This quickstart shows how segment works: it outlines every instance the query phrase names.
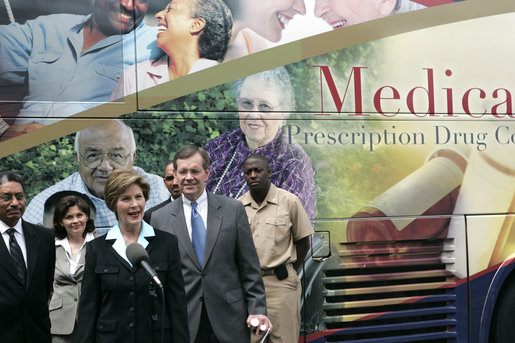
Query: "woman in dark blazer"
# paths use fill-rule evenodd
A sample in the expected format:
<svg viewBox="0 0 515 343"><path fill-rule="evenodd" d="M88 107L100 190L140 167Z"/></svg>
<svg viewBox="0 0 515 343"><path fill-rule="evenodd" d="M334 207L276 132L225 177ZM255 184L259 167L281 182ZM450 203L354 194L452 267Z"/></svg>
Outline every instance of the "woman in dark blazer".
<svg viewBox="0 0 515 343"><path fill-rule="evenodd" d="M177 240L174 235L154 229L142 220L150 187L139 174L131 170L115 170L110 174L105 185L104 196L107 207L115 212L118 222L108 233L88 243L87 247L83 286L79 307L79 342L121 342L125 343L148 342L161 342L162 328L164 333L164 342L189 343L188 324L184 286ZM149 263L157 273L163 285L165 295L164 317L162 313L163 298L158 287L150 278L142 268L132 265L126 255L126 246L136 242L142 245L149 254Z"/></svg>
<svg viewBox="0 0 515 343"><path fill-rule="evenodd" d="M90 207L84 199L74 195L69 195L60 199L56 206L53 218L56 241L55 245L56 253L56 259L52 298L49 305L51 325L52 343L72 343L76 341L76 319L85 259L85 244L94 238L93 232L95 228L91 213Z"/></svg>

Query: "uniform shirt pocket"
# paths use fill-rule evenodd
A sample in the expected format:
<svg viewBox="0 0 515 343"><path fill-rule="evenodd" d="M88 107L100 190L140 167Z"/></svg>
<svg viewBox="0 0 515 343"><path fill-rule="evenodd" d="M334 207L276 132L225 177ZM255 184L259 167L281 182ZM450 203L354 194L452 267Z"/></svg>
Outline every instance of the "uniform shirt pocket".
<svg viewBox="0 0 515 343"><path fill-rule="evenodd" d="M62 52L50 51L39 51L41 52L36 52L31 55L31 62L36 65L39 64L45 63L47 64L56 62L62 56Z"/></svg>
<svg viewBox="0 0 515 343"><path fill-rule="evenodd" d="M282 241L285 237L290 235L290 227L289 222L290 224L289 218L280 216L282 217L268 218L266 220L266 226L267 234L268 238L272 239L276 242Z"/></svg>
<svg viewBox="0 0 515 343"><path fill-rule="evenodd" d="M122 77L123 71L123 65L120 63L102 63L104 64L100 64L96 65L95 70L97 74L117 83L119 82Z"/></svg>

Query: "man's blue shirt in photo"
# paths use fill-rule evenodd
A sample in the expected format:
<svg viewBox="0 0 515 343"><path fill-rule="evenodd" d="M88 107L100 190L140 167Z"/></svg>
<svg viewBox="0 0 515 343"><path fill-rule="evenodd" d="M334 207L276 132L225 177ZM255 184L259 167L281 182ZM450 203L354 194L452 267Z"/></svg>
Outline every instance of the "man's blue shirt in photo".
<svg viewBox="0 0 515 343"><path fill-rule="evenodd" d="M158 57L163 53L155 44L157 28L148 26L143 22L134 30L126 34L110 36L100 41L82 53L83 39L83 31L86 27L92 15L53 14L29 20L24 24L13 24L0 26L0 77L19 84L28 81L29 91L24 100L24 105L17 119L17 123L22 124L37 122L48 124L108 101L111 94L123 74L124 69L133 64ZM41 122L40 118L48 118Z"/></svg>

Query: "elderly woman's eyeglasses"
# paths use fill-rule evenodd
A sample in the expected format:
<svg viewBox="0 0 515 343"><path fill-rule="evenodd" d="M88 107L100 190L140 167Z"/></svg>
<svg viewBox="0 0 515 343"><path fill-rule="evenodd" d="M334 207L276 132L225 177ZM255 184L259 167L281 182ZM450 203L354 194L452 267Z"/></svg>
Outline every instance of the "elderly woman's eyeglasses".
<svg viewBox="0 0 515 343"><path fill-rule="evenodd" d="M238 104L241 109L246 110L252 110L256 107L258 111L263 112L268 112L273 110L273 109L278 107L280 105L274 106L273 106L269 103L265 101L255 101L250 99L244 98L239 98L238 100Z"/></svg>
<svg viewBox="0 0 515 343"><path fill-rule="evenodd" d="M85 166L89 168L96 168L101 164L105 155L107 160L111 166L122 167L126 167L128 159L131 153L127 154L123 154L119 152L89 152L85 154L79 154Z"/></svg>

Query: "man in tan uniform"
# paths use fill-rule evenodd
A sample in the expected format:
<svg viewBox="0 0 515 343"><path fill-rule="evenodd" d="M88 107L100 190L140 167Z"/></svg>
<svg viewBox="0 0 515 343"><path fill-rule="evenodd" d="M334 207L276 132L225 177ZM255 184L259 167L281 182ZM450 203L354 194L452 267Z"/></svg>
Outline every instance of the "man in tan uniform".
<svg viewBox="0 0 515 343"><path fill-rule="evenodd" d="M265 157L254 153L245 159L243 166L244 176L249 189L239 200L243 203L249 220L262 271L265 287L268 315L273 327L269 337L271 342L276 343L282 342L287 343L298 342L300 327L300 307L301 285L295 269L301 265L309 248L309 240L314 231L302 204L297 196L277 187L270 182L271 171ZM258 342L262 338L251 335L251 342Z"/></svg>

